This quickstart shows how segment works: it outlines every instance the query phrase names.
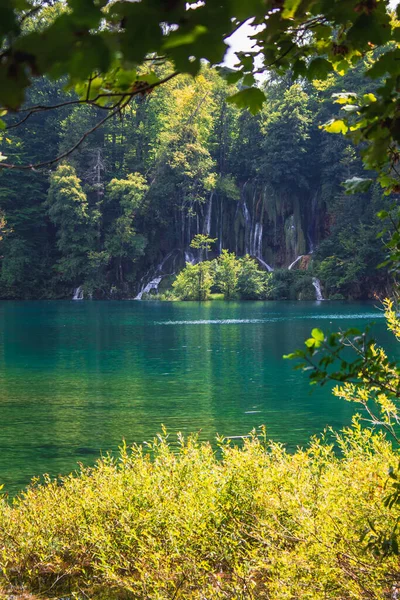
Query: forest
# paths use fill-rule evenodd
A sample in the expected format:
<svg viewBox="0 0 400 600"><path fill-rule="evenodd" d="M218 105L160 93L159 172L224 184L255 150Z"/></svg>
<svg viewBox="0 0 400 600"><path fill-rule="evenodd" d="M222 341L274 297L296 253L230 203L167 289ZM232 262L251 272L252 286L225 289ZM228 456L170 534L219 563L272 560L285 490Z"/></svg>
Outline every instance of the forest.
<svg viewBox="0 0 400 600"><path fill-rule="evenodd" d="M387 270L378 267L385 260L385 247L377 236L383 226L376 213L390 203L377 182L365 193L346 194L342 181L364 174L359 151L346 136L333 136L320 126L340 110L331 95L348 89L361 94L371 90L371 82L365 82L366 59L344 77L332 73L326 80L295 80L290 72L281 76L270 73L260 82L268 100L256 116L226 100L244 84L228 84L220 71L204 64L197 77L181 76L143 95L136 96L132 103L85 139L76 151L48 169L20 171L8 168L0 171L0 298L5 299L85 298L110 299L172 297L171 284L185 265L218 257L224 249L240 258L249 255L263 274L271 273L264 292L249 296L255 299L316 299L315 281L319 282L325 299L370 299L391 289ZM76 92L65 90L65 81L41 77L29 90L26 105L40 104L43 99L61 105L57 111L38 112L18 126L20 115L9 116L9 129L0 132L0 149L15 165L39 162L71 147L102 117L102 107L67 105ZM190 245L201 234L214 240L206 255ZM154 68L160 78L168 71L168 66L155 64ZM223 291L213 285L213 292Z"/></svg>
<svg viewBox="0 0 400 600"><path fill-rule="evenodd" d="M400 596L400 365L399 361L400 321L398 277L400 257L400 4L385 0L0 0L0 521L0 599L21 600L399 600ZM250 50L238 49L235 69L225 66L227 40L248 25L254 43ZM107 302L133 299L148 302Z"/></svg>

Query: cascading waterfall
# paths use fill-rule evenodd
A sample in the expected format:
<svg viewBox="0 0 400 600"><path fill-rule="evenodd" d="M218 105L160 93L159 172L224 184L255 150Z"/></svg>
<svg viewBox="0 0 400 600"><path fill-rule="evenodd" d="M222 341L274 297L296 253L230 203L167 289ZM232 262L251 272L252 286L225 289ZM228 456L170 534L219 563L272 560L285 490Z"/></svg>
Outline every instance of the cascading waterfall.
<svg viewBox="0 0 400 600"><path fill-rule="evenodd" d="M307 238L308 236L309 248L308 254L313 254L314 250L314 244L311 236L308 232Z"/></svg>
<svg viewBox="0 0 400 600"><path fill-rule="evenodd" d="M245 254L251 254L251 246L250 248L252 241L251 239L252 235L252 226L250 213L247 206L246 202L243 202L242 207L245 224Z"/></svg>
<svg viewBox="0 0 400 600"><path fill-rule="evenodd" d="M315 251L315 246L314 241L316 236L317 222L317 217L318 195L316 192L312 198L311 205L311 213L309 217L309 224L307 233L307 237L309 245L308 253L311 254Z"/></svg>
<svg viewBox="0 0 400 600"><path fill-rule="evenodd" d="M303 255L300 255L288 266L288 270L292 270L292 269L303 257Z"/></svg>
<svg viewBox="0 0 400 600"><path fill-rule="evenodd" d="M186 263L195 264L196 262L196 260L194 254L189 250L185 250L184 254L185 260Z"/></svg>
<svg viewBox="0 0 400 600"><path fill-rule="evenodd" d="M147 283L143 283L143 284L137 296L133 299L138 300L142 300L143 295L150 293L150 291L154 290L157 292L160 283L165 276L175 274L175 268L176 256L173 262L173 267L174 271L171 273L162 273L165 263L177 252L176 248L166 255L153 272L153 277ZM141 281L147 279L146 275Z"/></svg>
<svg viewBox="0 0 400 600"><path fill-rule="evenodd" d="M244 209L244 214L247 214L246 223L246 228L250 223L250 230L248 238L249 240L249 249L246 249L246 252L255 257L268 272L272 272L273 268L264 261L262 254L262 244L263 226L261 222L257 222L253 225L249 212L246 205L246 213Z"/></svg>
<svg viewBox="0 0 400 600"><path fill-rule="evenodd" d="M79 301L84 299L83 288L82 286L78 286L74 291L73 297L72 299L76 301Z"/></svg>
<svg viewBox="0 0 400 600"><path fill-rule="evenodd" d="M204 223L204 235L208 236L209 238L211 231L211 226L212 208L214 191L210 195L206 216Z"/></svg>
<svg viewBox="0 0 400 600"><path fill-rule="evenodd" d="M324 299L322 294L321 285L321 284L318 278L314 277L312 279L312 283L315 289L316 293L316 300L319 301L323 301Z"/></svg>
<svg viewBox="0 0 400 600"><path fill-rule="evenodd" d="M143 295L146 294L150 293L151 290L158 290L158 287L163 277L162 275L156 277L146 284L140 291L135 298L135 300L142 300Z"/></svg>

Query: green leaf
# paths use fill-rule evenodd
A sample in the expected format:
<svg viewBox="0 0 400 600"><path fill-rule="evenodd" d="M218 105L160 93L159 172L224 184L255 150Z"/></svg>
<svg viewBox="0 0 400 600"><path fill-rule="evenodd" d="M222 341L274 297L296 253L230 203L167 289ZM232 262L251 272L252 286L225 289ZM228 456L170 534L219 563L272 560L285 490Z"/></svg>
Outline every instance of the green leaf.
<svg viewBox="0 0 400 600"><path fill-rule="evenodd" d="M310 66L309 64L307 75L308 79L313 80L322 80L326 79L329 74L334 70L332 65L329 61L322 57L318 57L311 61Z"/></svg>
<svg viewBox="0 0 400 600"><path fill-rule="evenodd" d="M386 23L381 19L378 19L373 10L370 14L364 13L360 15L348 32L347 39L353 43L356 47L368 45L370 43L378 45L383 45L390 41L391 28L389 22L389 17Z"/></svg>
<svg viewBox="0 0 400 600"><path fill-rule="evenodd" d="M323 332L319 329L318 328L314 328L311 333L312 337L313 338L317 341L319 342L323 342L325 337Z"/></svg>
<svg viewBox="0 0 400 600"><path fill-rule="evenodd" d="M248 108L252 114L255 114L261 110L262 105L266 98L265 95L259 88L252 87L250 88L246 88L227 98L227 102L234 104L240 108Z"/></svg>
<svg viewBox="0 0 400 600"><path fill-rule="evenodd" d="M375 103L377 100L376 96L374 94L370 93L367 93L362 96L363 105L364 104L368 104Z"/></svg>
<svg viewBox="0 0 400 600"><path fill-rule="evenodd" d="M234 84L241 80L243 76L243 74L241 70L227 70L221 69L220 72L223 77L224 77L228 84Z"/></svg>
<svg viewBox="0 0 400 600"><path fill-rule="evenodd" d="M282 15L284 19L290 19L294 17L298 8L301 3L301 0L285 0L284 5L284 9Z"/></svg>
<svg viewBox="0 0 400 600"><path fill-rule="evenodd" d="M15 17L13 2L10 0L1 0L0 5L0 35L6 34L10 32L18 32L18 26Z"/></svg>
<svg viewBox="0 0 400 600"><path fill-rule="evenodd" d="M377 212L377 217L380 219L386 219L389 215L390 214L386 211L384 210Z"/></svg>
<svg viewBox="0 0 400 600"><path fill-rule="evenodd" d="M388 73L392 75L400 72L400 49L396 48L381 55L378 59L373 65L367 72L368 76L374 79L382 77Z"/></svg>
<svg viewBox="0 0 400 600"><path fill-rule="evenodd" d="M207 33L207 28L201 25L195 25L193 29L189 31L184 31L178 30L170 34L164 44L164 49L169 50L167 49L175 48L179 46L191 45L201 36Z"/></svg>
<svg viewBox="0 0 400 600"><path fill-rule="evenodd" d="M243 85L246 86L252 86L256 84L256 81L253 74L249 73L245 75L243 79Z"/></svg>

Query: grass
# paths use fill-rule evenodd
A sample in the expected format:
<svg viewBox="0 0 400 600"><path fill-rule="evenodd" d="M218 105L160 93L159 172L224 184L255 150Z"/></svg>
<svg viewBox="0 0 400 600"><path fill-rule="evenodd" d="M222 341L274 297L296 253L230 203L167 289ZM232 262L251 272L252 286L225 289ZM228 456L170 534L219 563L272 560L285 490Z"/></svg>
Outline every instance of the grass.
<svg viewBox="0 0 400 600"><path fill-rule="evenodd" d="M54 481L35 482L11 504L3 498L0 510L0 583L5 597L33 599L29 594L42 598L140 599L169 600L176 599L203 600L216 599L299 600L392 598L392 590L400 580L398 557L377 552L374 537L390 535L398 517L396 508L389 510L385 505L388 466L398 464L398 454L382 435L361 429L357 423L334 439L341 453L334 450L332 439L312 440L308 448L290 454L279 444L270 443L254 434L239 448L220 441L220 459L209 444L179 438L179 449L170 446L165 434L144 447L122 448L118 458L101 458L93 468L81 468L79 472Z"/></svg>

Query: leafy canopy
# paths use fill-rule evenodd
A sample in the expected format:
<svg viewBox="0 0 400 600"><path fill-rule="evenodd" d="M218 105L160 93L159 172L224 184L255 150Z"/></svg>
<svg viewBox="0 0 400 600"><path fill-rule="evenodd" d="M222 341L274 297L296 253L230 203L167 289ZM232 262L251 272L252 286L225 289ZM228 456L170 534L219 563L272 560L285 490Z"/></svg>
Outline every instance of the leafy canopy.
<svg viewBox="0 0 400 600"><path fill-rule="evenodd" d="M54 78L64 77L68 87L78 93L78 102L95 104L107 109L113 114L123 109L136 94L144 94L179 73L198 74L203 59L214 65L222 63L226 50L225 40L243 23L249 20L256 26L253 36L254 46L252 50L238 53L237 71L220 68L229 83L242 81L242 89L230 97L230 102L255 112L260 109L265 94L256 85L256 73L270 69L280 72L291 70L295 77L324 80L333 72L344 74L359 61L374 53L379 58L370 62L366 74L372 79L384 78L384 83L376 95L366 94L360 98L343 97L346 117L329 124L330 130L344 132L353 129L358 141L367 140L373 143L367 152L370 164L384 161L391 144L398 141L400 130L397 114L398 94L396 83L400 67L399 55L400 26L394 15L389 12L389 0L256 0L248 2L229 0L196 2L181 0L144 0L137 2L102 0L61 0L50 7L38 0L4 0L0 8L0 34L2 50L0 64L0 117L12 110L20 110L33 79L45 75ZM162 62L173 66L168 74L157 75L155 66ZM356 123L348 124L349 114ZM255 59L261 53L261 63Z"/></svg>

